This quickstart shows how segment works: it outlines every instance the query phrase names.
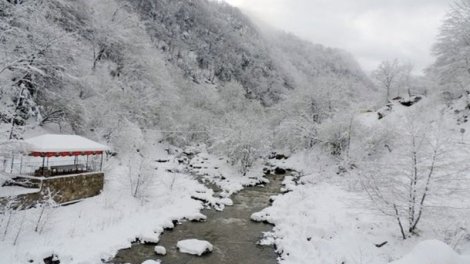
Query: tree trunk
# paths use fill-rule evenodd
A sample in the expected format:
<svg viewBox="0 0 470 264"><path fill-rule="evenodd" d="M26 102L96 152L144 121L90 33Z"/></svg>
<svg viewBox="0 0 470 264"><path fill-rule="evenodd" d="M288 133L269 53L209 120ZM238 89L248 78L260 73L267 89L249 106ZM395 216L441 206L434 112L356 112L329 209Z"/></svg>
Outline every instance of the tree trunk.
<svg viewBox="0 0 470 264"><path fill-rule="evenodd" d="M393 205L395 211L396 217L400 230L403 240L406 240L406 236L404 230L399 214L398 208L397 208L396 204L393 204Z"/></svg>

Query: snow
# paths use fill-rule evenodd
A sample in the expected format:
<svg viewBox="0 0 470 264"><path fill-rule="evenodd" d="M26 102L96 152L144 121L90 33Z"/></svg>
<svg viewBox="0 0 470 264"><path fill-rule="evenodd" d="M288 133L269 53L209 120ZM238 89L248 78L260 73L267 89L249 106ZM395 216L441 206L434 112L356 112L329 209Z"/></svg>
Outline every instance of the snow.
<svg viewBox="0 0 470 264"><path fill-rule="evenodd" d="M145 233L138 236L139 241L145 243L157 244L160 240L160 236L159 232L155 232L155 229L154 231Z"/></svg>
<svg viewBox="0 0 470 264"><path fill-rule="evenodd" d="M23 152L27 151L30 146L30 145L26 143L23 141L18 140L14 140L6 141L2 142L2 138L0 136L0 156L7 156L11 155L12 152ZM1 134L1 129L0 132Z"/></svg>
<svg viewBox="0 0 470 264"><path fill-rule="evenodd" d="M0 197L4 197L15 196L23 194L26 194L38 192L41 190L39 189L31 188L27 188L16 186L3 186L5 187L0 187Z"/></svg>
<svg viewBox="0 0 470 264"><path fill-rule="evenodd" d="M263 174L264 163L259 159L244 177L237 169L230 165L228 160L223 157L218 157L212 154L208 154L203 145L201 146L194 158L190 162L190 168L192 168L192 173L204 179L205 180L215 184L223 190L222 195L226 198L235 193L242 190L246 186L250 186L269 181L263 177L264 173ZM234 203L228 199L223 199L216 202L221 204L230 206Z"/></svg>
<svg viewBox="0 0 470 264"><path fill-rule="evenodd" d="M68 152L81 151L105 151L109 150L109 147L80 136L76 135L68 135L48 134L45 135L39 136L31 138L25 140L25 144L26 143L30 145L30 151L35 152L63 152L70 151Z"/></svg>
<svg viewBox="0 0 470 264"><path fill-rule="evenodd" d="M446 244L440 241L436 240L428 240L420 243L407 255L401 259L397 261L392 262L389 264L466 264L470 263L470 256L460 256Z"/></svg>
<svg viewBox="0 0 470 264"><path fill-rule="evenodd" d="M154 250L157 255L166 255L167 252L165 247L161 246L155 246Z"/></svg>
<svg viewBox="0 0 470 264"><path fill-rule="evenodd" d="M454 215L441 212L434 212L428 209L428 214L420 229L420 236L414 236L404 240L400 238L397 225L393 218L383 215L375 210L367 195L362 190L356 179L355 171L351 171L344 176L337 175L337 160L329 159L318 150L312 150L311 152L297 153L287 160L269 160L273 165L285 168L293 168L301 172L299 178L289 176L285 178L282 189L290 192L273 197L272 206L258 212L253 213L251 217L252 221L267 222L275 225L272 232L267 232L258 244L265 245L275 245L280 257L280 264L298 264L321 263L325 264L348 263L362 263L385 264L400 258L418 243L431 239L440 239L458 247L465 254L469 254L470 250L464 248L468 242L460 235L462 231L454 230L459 226L466 228L466 221L456 224ZM401 264L430 264L435 262L397 262ZM456 262L457 264L470 263L466 258L464 262ZM381 247L375 246L384 243L388 243Z"/></svg>
<svg viewBox="0 0 470 264"><path fill-rule="evenodd" d="M295 180L293 176L286 176L283 181L283 187L281 188L281 192L283 193L291 191L295 188Z"/></svg>
<svg viewBox="0 0 470 264"><path fill-rule="evenodd" d="M143 264L159 264L162 262L159 260L147 260L143 262L141 263Z"/></svg>
<svg viewBox="0 0 470 264"><path fill-rule="evenodd" d="M188 239L186 240L178 241L177 246L180 252L200 256L213 250L213 245L207 241L195 239Z"/></svg>
<svg viewBox="0 0 470 264"><path fill-rule="evenodd" d="M352 193L348 193L340 188L328 183L321 183L316 185L298 186L291 192L277 197L272 206L252 215L252 219L256 221L266 221L275 225L273 233L267 233L260 244L276 244L277 251L281 256L281 263L286 264L320 263L331 264L346 262L363 257L368 260L363 263L386 263L381 256L361 252L378 252L374 244L386 241L391 234L377 233L372 230L379 230L384 220L372 215L367 211L353 204L357 203L359 197Z"/></svg>
<svg viewBox="0 0 470 264"><path fill-rule="evenodd" d="M201 213L194 213L196 214L189 215L185 217L186 220L200 222L205 221L207 218L208 217Z"/></svg>

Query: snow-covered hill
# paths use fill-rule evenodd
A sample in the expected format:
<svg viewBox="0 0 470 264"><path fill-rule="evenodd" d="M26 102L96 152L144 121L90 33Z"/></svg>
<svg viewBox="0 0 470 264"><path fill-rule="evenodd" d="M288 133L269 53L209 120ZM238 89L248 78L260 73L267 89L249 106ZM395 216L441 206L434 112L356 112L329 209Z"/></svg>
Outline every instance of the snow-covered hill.
<svg viewBox="0 0 470 264"><path fill-rule="evenodd" d="M109 137L109 130L115 130L118 119L128 119L140 127L173 130L188 129L207 130L207 115L215 115L221 119L219 99L230 84L239 86L241 96L256 99L264 105L272 105L290 96L288 92L306 90L310 93L324 94L325 85L330 88L336 84L337 88L329 92L336 97L341 93L358 98L361 93L369 92L371 85L354 60L345 52L302 41L293 36L277 32L268 34L261 30L237 9L226 4L202 0L189 2L156 0L142 1L119 1L115 0L97 1L85 0L75 1L57 0L44 2L24 1L16 5L4 0L1 4L0 25L3 40L0 45L5 52L0 55L2 98L10 108L2 111L2 121L8 123L12 117L22 126L25 120L34 117L40 125L61 122L65 131L90 134L96 137ZM21 100L17 110L13 109L19 95L33 100ZM21 130L15 130L16 137L21 137ZM198 122L186 124L196 117ZM322 84L323 79L328 79L330 83ZM341 83L348 82L348 88Z"/></svg>

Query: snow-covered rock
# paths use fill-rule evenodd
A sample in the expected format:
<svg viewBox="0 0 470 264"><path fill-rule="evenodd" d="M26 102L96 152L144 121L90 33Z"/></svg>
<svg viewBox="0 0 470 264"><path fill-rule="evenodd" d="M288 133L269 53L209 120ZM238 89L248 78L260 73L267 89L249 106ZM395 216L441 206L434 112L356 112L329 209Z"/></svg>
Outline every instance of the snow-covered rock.
<svg viewBox="0 0 470 264"><path fill-rule="evenodd" d="M460 256L446 244L440 241L436 240L430 240L419 243L408 255L397 261L392 262L389 264L454 264L466 264L470 263L470 256Z"/></svg>
<svg viewBox="0 0 470 264"><path fill-rule="evenodd" d="M292 176L286 176L284 180L283 181L283 187L281 188L281 192L284 193L291 191L295 188L296 184L295 182L295 178Z"/></svg>
<svg viewBox="0 0 470 264"><path fill-rule="evenodd" d="M257 212L252 214L251 216L251 220L257 222L267 222L271 223L271 221L269 213L262 211L261 212Z"/></svg>
<svg viewBox="0 0 470 264"><path fill-rule="evenodd" d="M166 248L162 246L155 246L154 250L157 255L166 255L167 251L166 253Z"/></svg>
<svg viewBox="0 0 470 264"><path fill-rule="evenodd" d="M221 198L219 201L219 203L227 206L231 206L233 205L233 201L229 198Z"/></svg>
<svg viewBox="0 0 470 264"><path fill-rule="evenodd" d="M141 234L138 238L142 243L151 244L157 244L160 240L160 234L158 233L150 232L146 232L148 233Z"/></svg>
<svg viewBox="0 0 470 264"><path fill-rule="evenodd" d="M178 248L180 252L195 255L201 256L201 255L212 252L213 248L213 245L207 241L194 239L186 239L188 240L183 240L178 242L177 244L177 248Z"/></svg>
<svg viewBox="0 0 470 264"><path fill-rule="evenodd" d="M141 263L143 264L159 264L162 262L159 260L147 260L143 262Z"/></svg>
<svg viewBox="0 0 470 264"><path fill-rule="evenodd" d="M207 218L207 216L206 216L201 213L196 213L192 215L191 215L185 218L188 219L189 221L193 221L200 222L205 221Z"/></svg>

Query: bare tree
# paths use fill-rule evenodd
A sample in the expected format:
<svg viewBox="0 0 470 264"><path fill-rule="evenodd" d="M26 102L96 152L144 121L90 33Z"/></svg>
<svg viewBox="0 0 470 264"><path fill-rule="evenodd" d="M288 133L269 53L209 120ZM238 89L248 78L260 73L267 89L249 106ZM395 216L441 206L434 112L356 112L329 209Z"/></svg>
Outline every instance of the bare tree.
<svg viewBox="0 0 470 264"><path fill-rule="evenodd" d="M0 226L4 228L3 232L3 236L2 239L4 242L10 230L10 226L13 218L17 212L15 208L15 201L13 200L9 200L6 205L2 206L1 209L0 213L1 219ZM3 227L3 223L5 223L5 226Z"/></svg>
<svg viewBox="0 0 470 264"><path fill-rule="evenodd" d="M457 183L461 183L465 180L461 174L466 168L466 163L462 160L465 155L459 155L462 148L458 146L457 140L452 140L442 134L436 124L430 125L422 125L415 117L407 121L406 131L398 137L395 145L390 148L391 152L362 166L361 183L378 210L384 214L395 218L399 227L402 238L406 239L409 235L417 234L419 224L424 216L428 203L438 204L442 201L440 195L458 187Z"/></svg>
<svg viewBox="0 0 470 264"><path fill-rule="evenodd" d="M414 78L413 73L414 65L411 63L404 63L401 68L401 76L399 84L399 86L403 87L406 90L409 97L413 96L413 90L412 92ZM399 88L398 91L397 96L399 96L401 92Z"/></svg>
<svg viewBox="0 0 470 264"><path fill-rule="evenodd" d="M155 170L151 166L150 161L144 157L140 157L140 161L137 161L139 165L137 168L133 168L132 163L136 163L136 160L129 160L128 166L129 168L129 182L131 190L131 195L136 198L140 199L143 202L148 194L149 188L154 184L155 178Z"/></svg>
<svg viewBox="0 0 470 264"><path fill-rule="evenodd" d="M396 89L397 84L398 84L401 72L401 68L400 64L396 58L395 60L391 61L383 61L373 73L373 76L386 91L386 101L389 101L391 98L392 89Z"/></svg>
<svg viewBox="0 0 470 264"><path fill-rule="evenodd" d="M59 124L65 120L65 114L64 110L60 106L46 105L41 108L41 117L39 125L42 126L48 123L54 123Z"/></svg>
<svg viewBox="0 0 470 264"><path fill-rule="evenodd" d="M44 194L43 201L37 206L40 206L40 212L37 220L36 223L34 231L40 233L42 233L47 223L49 216L50 210L55 207L59 206L55 200L54 198L59 195L57 194L59 193L52 193L48 187L46 191Z"/></svg>

